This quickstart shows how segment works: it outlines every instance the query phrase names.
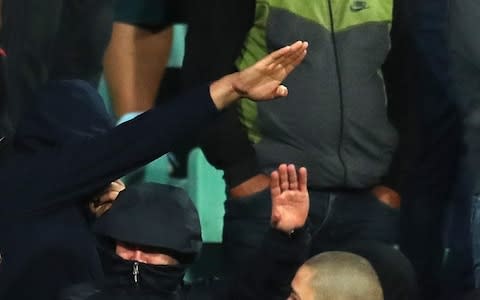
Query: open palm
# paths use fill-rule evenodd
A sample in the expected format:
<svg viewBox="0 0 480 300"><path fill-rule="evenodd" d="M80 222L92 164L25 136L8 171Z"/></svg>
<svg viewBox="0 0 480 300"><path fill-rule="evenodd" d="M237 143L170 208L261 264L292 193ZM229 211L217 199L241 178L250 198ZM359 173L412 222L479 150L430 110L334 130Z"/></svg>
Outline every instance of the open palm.
<svg viewBox="0 0 480 300"><path fill-rule="evenodd" d="M272 209L271 222L273 227L284 232L290 232L297 228L303 227L307 219L309 208L309 196L307 188L307 172L305 168L301 168L297 171L294 165L281 164L278 169L271 174L271 187Z"/></svg>
<svg viewBox="0 0 480 300"><path fill-rule="evenodd" d="M269 100L279 97L286 96L288 92L287 88L280 83L299 65L304 58L307 52L308 42L299 41L282 48L270 54L250 67L240 72L238 78L234 83L234 88L241 96L249 98L256 101Z"/></svg>

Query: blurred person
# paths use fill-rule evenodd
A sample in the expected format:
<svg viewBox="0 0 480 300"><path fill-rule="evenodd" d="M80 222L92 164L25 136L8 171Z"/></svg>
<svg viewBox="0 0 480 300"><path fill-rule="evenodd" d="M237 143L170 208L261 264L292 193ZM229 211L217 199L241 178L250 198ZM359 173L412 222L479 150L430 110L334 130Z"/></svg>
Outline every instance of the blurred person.
<svg viewBox="0 0 480 300"><path fill-rule="evenodd" d="M106 51L104 59L105 77L111 97L113 108L119 124L128 120L164 101L177 95L181 90L181 65L169 64L171 56L178 54L172 52L174 40L174 25L185 22L183 17L186 4L182 1L149 0L145 1L124 1L116 1L114 8L114 20L111 39ZM172 168L170 175L180 178L186 177L188 154L191 148L191 143L180 145L168 155ZM132 180L137 178L140 173L135 176L130 176Z"/></svg>
<svg viewBox="0 0 480 300"><path fill-rule="evenodd" d="M114 20L111 39L106 51L104 61L105 75L115 113L121 122L130 118L127 114L134 116L154 107L171 52L173 37L173 23L180 19L180 6L170 1L147 0L138 2L126 1L119 1L115 2Z"/></svg>
<svg viewBox="0 0 480 300"><path fill-rule="evenodd" d="M370 263L363 257L347 252L332 251L319 254L307 260L297 272L292 283L292 293L289 300L383 300L383 292L377 275Z"/></svg>
<svg viewBox="0 0 480 300"><path fill-rule="evenodd" d="M102 69L101 60L109 39L112 25L112 10L113 0L50 0L46 1L24 0L3 0L3 24L1 34L1 39L9 57L7 65L9 97L8 112L14 129L20 119L23 112L29 109L32 104L34 92L48 81L53 80L81 79L89 82L96 87L98 83Z"/></svg>
<svg viewBox="0 0 480 300"><path fill-rule="evenodd" d="M469 212L465 195L465 171L460 166L461 127L459 114L455 104L455 95L452 95L449 83L450 72L447 41L448 0L407 1L395 1L395 15L392 27L392 47L385 74L390 102L390 115L400 133L400 145L397 151L397 164L393 166L397 179L397 186L404 199L401 211L401 227L400 248L411 261L417 274L424 299L454 298L447 295L451 290L461 289L468 278L465 266L469 265L467 216ZM451 249L446 257L445 248Z"/></svg>
<svg viewBox="0 0 480 300"><path fill-rule="evenodd" d="M183 277L187 267L192 264L201 247L201 229L198 215L193 203L182 189L160 184L148 183L130 187L119 194L111 209L95 222L94 229L97 236L100 254L105 275L105 281L75 285L63 292L61 299L198 299L194 289L183 284ZM238 278L226 284L226 290L210 290L210 299L287 299L289 291L278 290L278 281L288 283L308 253L309 233L304 229L308 212L308 195L305 169L295 170L295 166L282 165L272 176L272 227L265 237L264 245L258 254L258 258L245 267L246 271L238 269Z"/></svg>
<svg viewBox="0 0 480 300"><path fill-rule="evenodd" d="M480 15L480 2L468 0L463 1L449 0L449 44L451 63L451 69L453 88L461 112L464 129L463 140L466 150L465 159L467 164L471 169L471 179L473 187L472 193L470 193L472 210L471 217L464 216L465 220L470 221L471 239L473 247L473 261L474 283L476 288L480 288L480 196L480 179L478 168L480 164L479 146L480 126L480 86L478 83L480 79L480 40L475 32L474 27Z"/></svg>
<svg viewBox="0 0 480 300"><path fill-rule="evenodd" d="M2 19L3 3L3 0L0 0L0 32L2 28L2 22L3 24Z"/></svg>
<svg viewBox="0 0 480 300"><path fill-rule="evenodd" d="M6 53L2 47L0 42L0 160L7 156L8 148L8 142L13 134L13 130L11 122L10 117L7 112L8 105L7 104L9 100L8 97L6 79Z"/></svg>
<svg viewBox="0 0 480 300"><path fill-rule="evenodd" d="M123 175L168 152L175 143L188 138L190 134L218 115L221 110L246 94L258 100L268 100L286 95L288 91L280 82L302 61L306 54L307 43L298 42L273 53L250 69L225 76L209 85L203 84L173 101L114 128L97 91L88 83L81 81L53 81L37 93L31 112L25 115L15 136L14 153L0 168L0 183L2 187L0 218L0 252L3 259L0 268L0 297L7 299L54 299L59 289L71 284L102 276L89 224L92 219L86 209L88 203L95 200L95 206L108 205L110 190L106 190L106 196L97 196L109 186L114 189L113 197L121 188L121 184L110 184ZM45 271L53 271L56 276L45 276Z"/></svg>

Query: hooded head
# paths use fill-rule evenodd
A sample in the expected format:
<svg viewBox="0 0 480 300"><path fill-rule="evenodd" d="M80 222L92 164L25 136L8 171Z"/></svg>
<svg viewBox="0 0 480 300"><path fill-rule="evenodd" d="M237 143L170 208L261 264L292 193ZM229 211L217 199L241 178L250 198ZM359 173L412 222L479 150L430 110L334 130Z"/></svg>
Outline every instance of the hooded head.
<svg viewBox="0 0 480 300"><path fill-rule="evenodd" d="M185 191L176 187L154 183L145 183L137 186L132 186L120 192L111 209L96 221L94 229L97 234L117 241L156 248L179 254L183 257L194 256L199 252L202 245L200 223L196 208Z"/></svg>
<svg viewBox="0 0 480 300"><path fill-rule="evenodd" d="M185 191L176 187L153 183L147 183L136 186L129 187L120 193L109 211L97 219L93 229L100 238L102 259L106 276L118 286L126 290L133 285L138 285L147 290L164 293L175 293L181 284L185 270L199 252L202 244L199 218L195 207ZM130 245L135 249L148 249L148 251L164 254L176 260L179 264L171 265L157 265L153 263L139 261L134 257L130 258L120 257L118 251L118 245Z"/></svg>
<svg viewBox="0 0 480 300"><path fill-rule="evenodd" d="M22 152L34 152L43 150L46 148L57 147L80 138L88 138L105 132L113 127L113 121L106 110L102 98L94 87L88 83L80 80L50 81L42 87L36 93L29 109L22 118L17 129L14 139L14 145L16 150Z"/></svg>

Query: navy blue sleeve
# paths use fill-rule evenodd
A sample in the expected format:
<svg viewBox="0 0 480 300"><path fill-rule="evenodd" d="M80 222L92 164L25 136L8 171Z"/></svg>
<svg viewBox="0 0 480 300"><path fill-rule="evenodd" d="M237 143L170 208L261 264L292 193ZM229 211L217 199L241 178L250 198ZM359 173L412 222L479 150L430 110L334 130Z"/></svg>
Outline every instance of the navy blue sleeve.
<svg viewBox="0 0 480 300"><path fill-rule="evenodd" d="M209 86L203 86L157 107L128 122L116 127L104 134L87 139L79 140L52 151L13 161L0 174L0 186L2 186L2 208L0 216L30 213L65 205L71 205L81 199L89 200L95 192L100 190L113 181L170 151L177 142L189 138L207 124L219 114L210 96Z"/></svg>

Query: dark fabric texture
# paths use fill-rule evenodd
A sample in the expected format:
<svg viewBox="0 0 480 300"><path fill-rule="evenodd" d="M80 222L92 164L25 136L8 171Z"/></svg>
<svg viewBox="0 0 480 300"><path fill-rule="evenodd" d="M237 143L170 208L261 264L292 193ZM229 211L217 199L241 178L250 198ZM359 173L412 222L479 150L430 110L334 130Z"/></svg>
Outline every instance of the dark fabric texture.
<svg viewBox="0 0 480 300"><path fill-rule="evenodd" d="M156 30L160 30L174 23L180 23L184 22L183 4L183 0L178 1L160 0L138 0L134 1L124 0L118 0L115 2L114 15L114 21L131 24L145 26Z"/></svg>
<svg viewBox="0 0 480 300"><path fill-rule="evenodd" d="M465 128L463 139L466 146L466 158L468 162L472 167L474 172L474 194L480 194L480 178L478 170L480 163L480 145L478 137L480 130L480 86L477 81L480 76L480 40L476 34L476 22L480 14L480 8L478 2L472 1L464 1L450 0L450 7L451 11L450 16L449 41L452 70L453 88L457 101L458 107L462 114L462 119Z"/></svg>
<svg viewBox="0 0 480 300"><path fill-rule="evenodd" d="M246 132L239 121L238 114L235 106L227 109L224 114L205 130L199 138L199 142L200 146L203 151L208 162L218 169L224 170L224 177L227 187L234 187L242 183L246 180L260 173L254 149L249 140Z"/></svg>
<svg viewBox="0 0 480 300"><path fill-rule="evenodd" d="M45 1L29 0L4 0L1 39L9 55L7 67L8 73L8 84L10 99L8 106L8 115L14 128L21 118L21 114L28 109L33 99L34 92L46 82L53 79L80 79L88 81L95 87L98 83L102 67L102 57L109 40L113 18L113 0L49 0Z"/></svg>
<svg viewBox="0 0 480 300"><path fill-rule="evenodd" d="M184 87L187 88L200 82L214 80L218 77L235 71L235 61L240 54L246 35L254 22L255 0L210 0L206 1L194 0L188 2L187 11L187 21L189 28L186 38L185 53L183 67ZM199 139L199 144L209 162L215 167L224 171L224 178L228 187L234 187L258 173L257 163L254 150L249 141L246 133L238 118L236 107L231 106L226 113L204 132ZM217 51L220 44L221 51Z"/></svg>
<svg viewBox="0 0 480 300"><path fill-rule="evenodd" d="M56 82L54 81L47 84L39 90L30 109L24 116L18 126L14 141L15 150L19 153L33 153L46 151L56 147L60 147L76 139L87 139L105 133L113 127L113 119L108 115L102 99L98 93L86 83L79 81L74 82L74 88L72 88L72 83L68 81Z"/></svg>
<svg viewBox="0 0 480 300"><path fill-rule="evenodd" d="M311 236L307 226L295 231L291 236L279 231L271 229L268 230L258 251L243 269L248 269L239 277L229 283L231 287L227 291L220 299L259 299L282 300L287 299L291 292L290 284L299 268L309 256L310 250ZM243 282L239 286L238 282Z"/></svg>
<svg viewBox="0 0 480 300"><path fill-rule="evenodd" d="M453 245L458 249L467 248L460 252L470 263L467 270L471 271L473 266L475 288L480 288L480 245L478 237L480 236L480 212L479 208L480 180L479 166L480 162L480 145L479 141L480 131L480 43L476 28L480 14L480 3L471 0L465 1L449 0L449 45L451 65L452 86L459 110L461 111L464 128L463 135L463 141L465 148L464 160L470 172L466 177L471 186L466 192L468 201L463 201L464 208L456 214L459 222L463 227L459 234L454 235ZM471 255L466 255L471 248L473 253L473 264ZM473 213L467 214L470 206ZM466 243L465 239L469 240L471 244ZM466 218L469 214L472 218Z"/></svg>
<svg viewBox="0 0 480 300"><path fill-rule="evenodd" d="M168 104L161 106L115 128L110 128L107 115L102 116L105 110L99 104L102 100L97 91L87 83L79 81L62 81L49 84L34 100L39 104L31 109L40 112L24 120L16 142L17 152L0 167L0 183L2 190L0 217L0 247L3 259L0 275L0 299L22 299L14 296L19 280L28 282L32 270L36 270L36 261L42 265L62 265L76 274L75 280L68 280L70 284L101 278L101 271L88 219L85 214L85 204L111 182L169 151L176 142L189 136L218 114L209 94L208 86L202 86L187 93ZM52 286L51 289L21 290L29 295L24 299L54 299L67 282L56 279L69 277L64 274L55 274L55 276L36 276L38 286ZM63 251L68 259L61 259L51 255L53 250ZM59 121L66 122L57 128L51 126Z"/></svg>
<svg viewBox="0 0 480 300"><path fill-rule="evenodd" d="M459 168L459 157L461 153L461 117L455 104L456 100L450 89L450 68L447 43L447 30L449 9L447 0L430 0L422 1L395 1L395 16L392 31L392 49L385 75L390 102L391 116L400 132L400 145L393 173L396 177L396 187L402 196L401 224L402 230L400 244L401 249L411 261L418 275L419 283L426 299L437 299L449 289L458 288L458 279L462 277L465 282L465 275L460 273L462 268L459 262L467 260L468 254L464 249L468 249L468 220L469 210L464 202L468 201L463 192L454 192L455 185L461 186L460 191L466 186L462 181L466 177ZM442 273L446 247L452 248L448 260L460 255L454 260L458 268ZM453 217L456 229L453 235L454 245L448 245L445 238L448 219L452 219L452 214L459 214Z"/></svg>
<svg viewBox="0 0 480 300"><path fill-rule="evenodd" d="M184 190L171 186L152 183L145 183L137 186L131 186L120 193L111 209L96 221L94 227L94 232L99 235L106 236L116 240L141 245L173 250L181 254L194 256L200 252L202 241L200 223L196 208Z"/></svg>
<svg viewBox="0 0 480 300"><path fill-rule="evenodd" d="M6 66L7 60L6 53L3 49L1 43L0 44L0 103L0 139L2 139L0 142L0 160L7 155L13 134L13 125L10 119L8 112L9 102L7 88L7 71L6 73L7 64Z"/></svg>

